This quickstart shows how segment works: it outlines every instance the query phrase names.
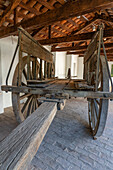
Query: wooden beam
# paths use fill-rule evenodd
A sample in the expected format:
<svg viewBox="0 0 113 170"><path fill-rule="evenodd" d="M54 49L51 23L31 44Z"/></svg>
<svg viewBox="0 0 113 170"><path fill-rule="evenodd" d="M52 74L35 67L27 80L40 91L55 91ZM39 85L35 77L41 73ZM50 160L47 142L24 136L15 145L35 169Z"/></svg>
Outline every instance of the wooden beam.
<svg viewBox="0 0 113 170"><path fill-rule="evenodd" d="M51 52L59 52L66 51L70 51L73 50L71 51L76 50L80 50L78 51L82 50L80 51L85 50L86 50L88 46L73 46L71 47L65 47L57 48L53 48L52 47Z"/></svg>
<svg viewBox="0 0 113 170"><path fill-rule="evenodd" d="M44 0L37 0L40 4L45 6L47 8L52 10L53 9L55 8L51 5L49 5L51 4Z"/></svg>
<svg viewBox="0 0 113 170"><path fill-rule="evenodd" d="M67 55L79 55L79 54L84 56L85 52L86 51L82 51L70 52L68 50ZM111 57L113 53L113 49L111 52L111 50L109 51L110 50L106 50L106 53L109 57L111 54ZM104 55L103 51L101 51L101 55Z"/></svg>
<svg viewBox="0 0 113 170"><path fill-rule="evenodd" d="M76 30L70 33L72 34L69 35L75 35L73 34L79 33L80 34L83 30L88 28L90 26L96 21L99 19L96 17L95 16L92 20L85 22L85 24L81 26Z"/></svg>
<svg viewBox="0 0 113 170"><path fill-rule="evenodd" d="M83 54L84 56L85 51L72 52L69 52L68 50L67 55L76 55Z"/></svg>
<svg viewBox="0 0 113 170"><path fill-rule="evenodd" d="M53 63L53 54L46 49L37 42L31 35L22 28L20 26L19 30L19 34L21 34L21 36L19 38L19 45L22 53L23 52L24 52L28 54L37 58L39 58L48 62Z"/></svg>
<svg viewBox="0 0 113 170"><path fill-rule="evenodd" d="M29 6L30 5L23 3L25 2L22 2L18 5L23 8L36 15L40 15L42 13L40 12L34 8Z"/></svg>
<svg viewBox="0 0 113 170"><path fill-rule="evenodd" d="M43 29L45 27L43 27L33 30L33 33L30 35L33 37Z"/></svg>
<svg viewBox="0 0 113 170"><path fill-rule="evenodd" d="M80 51L85 50L86 50L88 46L89 45L84 45L86 46L78 46L68 47L54 48L54 46L51 50L51 52L56 52L69 51L75 51L80 50L78 51L82 50ZM113 48L113 43L108 43L104 44L106 49L110 49Z"/></svg>
<svg viewBox="0 0 113 170"><path fill-rule="evenodd" d="M101 92L97 91L99 92L89 91L80 91L69 89L70 90L65 89L67 90L60 88L62 89L53 88L49 89L45 88L41 89L43 88L33 88L21 86L17 88L17 86L1 86L2 91L8 91L18 93L22 92L20 93L38 94L42 95L47 94L51 94L60 93L58 94L68 93L69 95L70 96L75 97L79 97L94 98L109 99L113 99L113 91L112 93L110 92L105 92L99 91Z"/></svg>
<svg viewBox="0 0 113 170"><path fill-rule="evenodd" d="M24 28L29 28L35 26L39 27L46 26L50 25L58 21L66 20L66 19L77 16L86 14L92 12L94 12L100 9L109 8L111 8L113 5L113 1L111 0L86 0L82 1L70 1L64 4L64 5L59 8L53 9L55 10L47 11L47 12L42 14L38 16L36 16L30 19L26 22L27 21L22 21L22 22L16 25L15 30L14 27L10 27L0 31L0 36L1 38L15 33L17 31L16 28L17 27L21 25ZM20 2L22 0L16 0Z"/></svg>
<svg viewBox="0 0 113 170"><path fill-rule="evenodd" d="M14 11L14 27L16 25L18 21L17 14L17 8L15 8Z"/></svg>
<svg viewBox="0 0 113 170"><path fill-rule="evenodd" d="M74 22L73 20L69 18L70 19L67 19L68 22L75 26L79 27L79 23L78 25L75 20Z"/></svg>
<svg viewBox="0 0 113 170"><path fill-rule="evenodd" d="M9 169L10 170L14 170L28 169L29 166L39 147L45 135L55 116L57 111L57 103L55 102L45 102L32 114L23 122L12 131L0 144L0 169L3 170Z"/></svg>
<svg viewBox="0 0 113 170"><path fill-rule="evenodd" d="M107 21L108 23L112 23L113 25L113 18L105 16L106 15L97 15L96 18L99 19L104 20L102 21Z"/></svg>
<svg viewBox="0 0 113 170"><path fill-rule="evenodd" d="M1 17L0 18L0 25L2 25L5 20L12 12L19 4L21 1L22 0L13 0L12 2L6 9L3 13Z"/></svg>
<svg viewBox="0 0 113 170"><path fill-rule="evenodd" d="M51 25L49 25L48 30L48 37L50 40L51 36Z"/></svg>
<svg viewBox="0 0 113 170"><path fill-rule="evenodd" d="M67 36L55 38L40 40L39 42L43 45L57 44L71 42L75 42L76 41L77 42L84 41L92 39L93 36L95 32L90 32L88 33L84 33L71 36ZM104 30L104 38L111 37L113 37L113 30L111 29L107 30Z"/></svg>

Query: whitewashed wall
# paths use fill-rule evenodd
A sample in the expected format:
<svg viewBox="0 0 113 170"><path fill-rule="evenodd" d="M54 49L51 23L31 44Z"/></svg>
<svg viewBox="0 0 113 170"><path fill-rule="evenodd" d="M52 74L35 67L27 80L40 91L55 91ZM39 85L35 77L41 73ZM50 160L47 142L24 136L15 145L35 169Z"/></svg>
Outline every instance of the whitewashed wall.
<svg viewBox="0 0 113 170"><path fill-rule="evenodd" d="M66 74L65 70L66 64L66 52L56 52L55 61L55 73L56 71L55 76L58 76L60 78L65 78Z"/></svg>
<svg viewBox="0 0 113 170"><path fill-rule="evenodd" d="M0 88L1 86L1 85L5 85L5 82L9 67L14 53L17 43L17 37L7 37L9 38L0 39ZM12 105L11 97L11 93L1 92L0 99L0 113L1 113L5 110L3 109ZM17 55L16 58L16 59L13 66L9 80L9 84L11 85L12 83L12 79L15 67L17 63L18 59Z"/></svg>

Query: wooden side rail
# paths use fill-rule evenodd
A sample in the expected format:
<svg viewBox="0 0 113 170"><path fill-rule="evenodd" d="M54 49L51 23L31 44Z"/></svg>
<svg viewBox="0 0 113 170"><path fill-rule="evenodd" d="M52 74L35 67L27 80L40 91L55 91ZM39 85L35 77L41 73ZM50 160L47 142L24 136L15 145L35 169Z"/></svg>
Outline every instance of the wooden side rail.
<svg viewBox="0 0 113 170"><path fill-rule="evenodd" d="M0 170L20 170L27 169L30 163L37 151L49 127L57 111L57 103L53 102L44 102L40 107L15 129L0 143Z"/></svg>
<svg viewBox="0 0 113 170"><path fill-rule="evenodd" d="M21 27L18 28L19 32L19 44L21 51L33 56L41 59L47 62L52 63L53 63L53 54L46 49L38 42L26 31Z"/></svg>

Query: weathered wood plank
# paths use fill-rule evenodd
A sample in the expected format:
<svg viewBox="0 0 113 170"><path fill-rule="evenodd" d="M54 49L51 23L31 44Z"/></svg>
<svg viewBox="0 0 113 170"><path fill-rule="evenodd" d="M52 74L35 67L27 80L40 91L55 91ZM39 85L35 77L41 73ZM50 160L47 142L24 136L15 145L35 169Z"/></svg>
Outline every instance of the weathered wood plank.
<svg viewBox="0 0 113 170"><path fill-rule="evenodd" d="M89 45L88 46L88 47L84 55L84 62L86 62L90 57L97 49L97 45L99 37L99 32L97 32L92 39Z"/></svg>
<svg viewBox="0 0 113 170"><path fill-rule="evenodd" d="M20 31L21 35L19 42L20 42L21 51L29 54L30 55L35 56L33 57L37 57L48 62L52 63L53 61L53 54L47 50L41 45L27 32L23 29L21 28L19 28L19 33Z"/></svg>
<svg viewBox="0 0 113 170"><path fill-rule="evenodd" d="M113 92L102 92L86 91L77 91L76 88L72 90L73 89L68 90L70 89L66 90L62 89L59 88L58 90L58 85L57 85L54 87L50 88L50 85L48 90L46 87L45 89L39 88L21 87L16 88L18 87L16 86L1 86L2 91L7 91L19 93L22 92L22 93L37 94L43 95L48 94L59 94L68 93L70 96L75 97L81 97L94 98L109 99L113 99Z"/></svg>
<svg viewBox="0 0 113 170"><path fill-rule="evenodd" d="M14 129L10 135L3 140L0 144L0 170L17 170L27 169L30 163L37 151L49 127L56 113L57 109L57 104L55 103L47 103L45 102L32 114L23 122L15 129Z"/></svg>

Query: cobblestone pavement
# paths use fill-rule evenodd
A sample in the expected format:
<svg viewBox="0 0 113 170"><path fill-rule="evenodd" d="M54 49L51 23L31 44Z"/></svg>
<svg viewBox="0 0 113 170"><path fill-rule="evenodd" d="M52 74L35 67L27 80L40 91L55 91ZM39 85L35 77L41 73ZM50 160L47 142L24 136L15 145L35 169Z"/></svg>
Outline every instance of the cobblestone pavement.
<svg viewBox="0 0 113 170"><path fill-rule="evenodd" d="M37 153L31 163L29 170L81 170L108 170L113 169L113 107L113 103L111 102L110 101L109 112L106 127L104 133L101 137L96 140L93 140L91 134L90 130L88 126L88 114L87 101L82 99L70 99L67 103L63 111L58 111L56 116L49 129Z"/></svg>

